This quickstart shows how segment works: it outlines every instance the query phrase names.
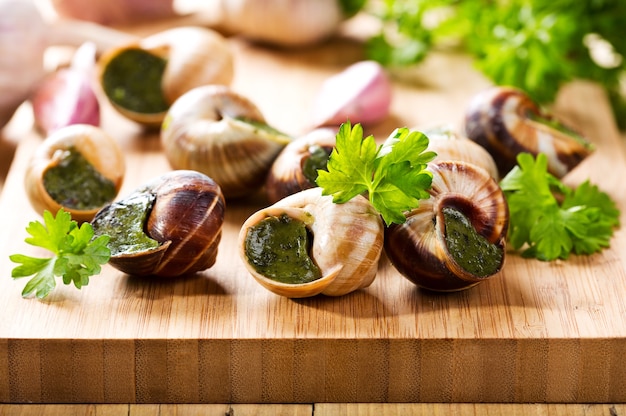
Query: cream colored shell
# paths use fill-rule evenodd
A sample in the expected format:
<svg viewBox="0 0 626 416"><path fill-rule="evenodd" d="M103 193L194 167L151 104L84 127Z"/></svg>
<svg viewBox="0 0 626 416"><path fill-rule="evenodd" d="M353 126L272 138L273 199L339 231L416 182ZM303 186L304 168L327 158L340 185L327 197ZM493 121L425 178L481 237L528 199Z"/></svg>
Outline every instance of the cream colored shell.
<svg viewBox="0 0 626 416"><path fill-rule="evenodd" d="M374 281L383 247L384 228L381 218L366 198L359 196L343 204L334 204L331 196L322 196L320 188L310 188L287 197L272 205L256 212L245 221L240 231L238 245L240 256L246 268L261 285L276 294L292 298L310 297L319 294L334 296L340 296L368 286ZM245 251L245 240L249 228L268 217L283 215L302 220L314 236L310 256L322 271L322 277L310 283L302 284L288 284L277 282L262 275L255 270L248 261Z"/></svg>
<svg viewBox="0 0 626 416"><path fill-rule="evenodd" d="M46 210L56 213L61 208L70 213L73 219L80 222L90 221L101 207L94 208L89 210L77 210L60 204L51 197L44 187L43 178L46 171L58 164L64 152L73 147L77 151L102 175L113 182L117 191L121 188L125 172L125 162L123 154L117 142L104 131L98 127L90 125L78 124L59 129L49 136L40 144L31 158L25 172L25 182L26 192L31 204L36 211L41 214Z"/></svg>
<svg viewBox="0 0 626 416"><path fill-rule="evenodd" d="M274 160L291 138L270 128L266 128L265 119L254 103L226 86L218 85L208 85L192 89L178 99L168 111L161 130L161 139L165 155L173 169L187 169L196 170L209 176L219 184L225 197L229 198L247 195L261 188Z"/></svg>
<svg viewBox="0 0 626 416"><path fill-rule="evenodd" d="M499 173L495 162L493 158L486 149L475 142L455 132L451 129L447 127L438 128L424 131L429 139L429 145L428 149L437 153L436 161L453 160L458 160L473 164L486 169L492 178L499 181Z"/></svg>
<svg viewBox="0 0 626 416"><path fill-rule="evenodd" d="M140 40L107 51L98 61L101 75L108 63L123 51L138 48L151 53L166 60L166 65L161 84L164 97L170 105L186 92L196 87L209 84L230 85L234 75L234 57L227 40L220 34L208 28L190 26L186 27L178 27L159 32ZM145 114L129 110L111 102L113 106L122 114L130 119L142 124L159 126L167 111L150 114Z"/></svg>

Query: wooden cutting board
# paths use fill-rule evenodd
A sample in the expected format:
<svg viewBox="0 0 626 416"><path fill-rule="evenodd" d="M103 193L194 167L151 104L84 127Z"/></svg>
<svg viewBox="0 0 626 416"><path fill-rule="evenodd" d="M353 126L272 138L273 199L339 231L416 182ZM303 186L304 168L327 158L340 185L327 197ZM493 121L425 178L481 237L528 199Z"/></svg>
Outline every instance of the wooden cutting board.
<svg viewBox="0 0 626 416"><path fill-rule="evenodd" d="M247 274L238 257L234 241L243 221L264 204L260 198L229 203L217 263L213 268L187 279L157 279L130 277L107 265L82 291L62 284L44 301L20 297L26 279L12 280L9 253L40 253L23 242L27 223L40 218L27 202L23 182L25 165L42 138L24 124L26 133L21 138L0 199L0 305L0 402L31 403L207 403L418 402L626 402L626 232L618 230L609 249L600 254L549 263L523 259L511 252L500 275L470 290L445 295L419 290L395 271L384 257L373 286L341 298L319 297L292 301L266 291ZM237 58L234 88L257 103L271 125L296 135L309 130L311 102L324 79L363 57L357 43L348 37L305 50L287 51L252 45L234 38L230 41ZM412 84L395 81L392 114L387 121L365 129L382 139L399 126L428 127L444 123L459 127L468 99L490 83L472 69L468 58L443 54L432 56L424 65L407 75ZM564 89L555 106L556 112L589 137L598 149L566 179L573 185L589 177L616 200L622 212L626 213L626 154L603 92L593 85L578 82ZM124 149L128 169L121 195L168 169L157 134L148 133L105 107L102 127L115 136Z"/></svg>

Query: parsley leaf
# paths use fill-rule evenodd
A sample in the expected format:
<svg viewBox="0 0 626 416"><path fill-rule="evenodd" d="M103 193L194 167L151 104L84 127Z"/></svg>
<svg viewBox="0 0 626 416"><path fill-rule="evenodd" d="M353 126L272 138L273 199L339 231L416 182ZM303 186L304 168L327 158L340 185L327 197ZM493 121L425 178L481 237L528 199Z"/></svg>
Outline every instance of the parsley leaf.
<svg viewBox="0 0 626 416"><path fill-rule="evenodd" d="M430 143L423 133L410 131L406 128L396 129L382 145L378 146L373 135L363 138L363 130L360 124L352 125L348 122L342 124L337 134L335 147L329 158L327 170L318 170L317 185L323 188L323 195L332 195L334 203L344 203L358 195L366 193L371 203L382 216L386 224L395 223L403 223L406 219L403 213L419 206L419 200L429 198L428 190L432 181L432 173L426 170L427 163L435 157L435 152L424 152Z"/></svg>
<svg viewBox="0 0 626 416"><path fill-rule="evenodd" d="M84 223L79 226L76 221L72 220L69 213L60 208L55 217L48 211L43 212L44 223L36 221L30 222L26 229L31 237L26 238L25 242L31 245L44 248L55 254L50 258L38 258L20 254L9 255L10 260L21 265L15 267L12 271L12 278L20 278L35 275L27 283L21 294L25 297L33 293L39 298L44 298L56 287L55 276L61 276L64 284L73 283L78 289L88 284L90 276L100 273L102 264L107 263L110 257L110 251L107 245L110 237L103 235L93 240L94 232L90 223Z"/></svg>
<svg viewBox="0 0 626 416"><path fill-rule="evenodd" d="M547 171L547 156L541 152L535 159L529 153L520 153L517 159L518 165L501 180L500 185L504 192L509 206L510 222L508 240L515 250L525 247L521 255L547 261L558 259L567 259L572 252L576 254L591 254L608 247L615 227L619 225L619 212L614 201L597 187L586 181L575 188L569 188Z"/></svg>
<svg viewBox="0 0 626 416"><path fill-rule="evenodd" d="M623 79L626 68L626 38L622 24L626 13L626 2L622 0L550 0L463 0L383 0L369 3L368 11L381 22L378 32L374 32L366 42L366 56L389 67L406 66L424 61L434 51L454 47L470 54L479 70L496 84L515 86L527 92L533 99L541 104L551 103L562 86L574 79L590 80L604 87L612 105L616 121L622 129L626 127L626 95L623 88Z"/></svg>

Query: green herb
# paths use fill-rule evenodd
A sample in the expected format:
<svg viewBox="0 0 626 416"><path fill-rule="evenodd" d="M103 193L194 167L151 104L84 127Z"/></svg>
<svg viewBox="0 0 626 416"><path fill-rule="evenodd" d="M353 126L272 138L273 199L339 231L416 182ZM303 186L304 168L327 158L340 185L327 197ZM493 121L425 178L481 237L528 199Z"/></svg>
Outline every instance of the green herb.
<svg viewBox="0 0 626 416"><path fill-rule="evenodd" d="M508 240L515 249L525 248L522 253L524 257L532 257L546 261L558 259L567 259L572 252L576 254L591 254L608 247L615 227L619 225L619 210L609 196L587 181L575 188L571 188L565 185L547 171L547 156L541 152L535 160L529 153L522 153L517 157L518 165L503 178L500 184L508 201L510 213L510 224Z"/></svg>
<svg viewBox="0 0 626 416"><path fill-rule="evenodd" d="M56 286L55 276L61 276L65 285L72 283L79 289L88 284L90 276L100 273L101 265L108 262L110 254L107 244L110 238L104 235L92 240L93 232L91 224L83 223L80 227L67 211L60 209L54 217L48 210L43 213L44 224L37 221L30 222L26 230L32 236L25 239L26 243L49 250L55 255L50 258L38 258L20 254L11 255L10 260L21 265L15 267L12 271L12 278L20 278L35 275L28 281L21 295L26 297L34 292L38 298L45 298Z"/></svg>
<svg viewBox="0 0 626 416"><path fill-rule="evenodd" d="M432 180L432 173L426 170L426 164L435 157L435 153L425 151L429 144L428 138L423 133L410 131L406 128L396 129L382 145L377 146L374 136L363 137L363 130L360 124L352 125L348 122L341 125L336 138L336 144L328 161L327 170L318 170L317 185L323 188L323 195L332 195L334 203L344 203L358 195L367 193L369 200L382 216L386 224L406 222L404 213L417 207L420 199L429 199L429 190Z"/></svg>
<svg viewBox="0 0 626 416"><path fill-rule="evenodd" d="M422 62L433 50L455 47L473 57L478 68L497 85L512 85L525 91L536 101L542 104L552 103L563 84L575 79L587 79L604 86L612 103L617 122L626 128L626 102L621 81L626 71L626 39L623 22L626 15L626 2L622 0L463 0L385 0L370 3L369 11L380 19L382 28L367 41L367 55L387 66L403 66Z"/></svg>

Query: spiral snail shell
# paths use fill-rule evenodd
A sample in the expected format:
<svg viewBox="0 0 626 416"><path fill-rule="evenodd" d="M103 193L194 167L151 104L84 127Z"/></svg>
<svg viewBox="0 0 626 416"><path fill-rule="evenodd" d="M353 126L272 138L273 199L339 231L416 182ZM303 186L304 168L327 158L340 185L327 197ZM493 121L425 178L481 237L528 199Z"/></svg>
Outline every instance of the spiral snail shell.
<svg viewBox="0 0 626 416"><path fill-rule="evenodd" d="M316 187L317 170L326 168L329 156L336 144L336 129L330 128L319 128L295 139L286 146L274 161L266 179L266 193L270 203L274 203L287 196L309 188Z"/></svg>
<svg viewBox="0 0 626 416"><path fill-rule="evenodd" d="M101 56L98 62L100 80L104 94L115 108L124 116L141 124L152 126L160 125L169 106L184 93L196 87L209 84L230 85L234 74L234 58L227 42L219 33L207 28L190 26L174 28L159 32L137 41L110 50Z"/></svg>
<svg viewBox="0 0 626 416"><path fill-rule="evenodd" d="M493 158L484 147L452 130L449 126L440 126L440 127L429 129L423 131L429 139L429 146L428 150L434 151L437 155L435 160L439 161L446 160L459 160L474 164L485 169L495 180L499 180L499 173L495 162Z"/></svg>
<svg viewBox="0 0 626 416"><path fill-rule="evenodd" d="M433 161L427 167L433 174L431 198L420 201L420 206L406 214L407 220L402 224L391 224L385 231L385 251L392 264L401 274L420 287L436 291L456 291L471 287L490 278L501 270L505 259L505 240L509 219L508 205L496 181L483 169L473 164L460 161Z"/></svg>
<svg viewBox="0 0 626 416"><path fill-rule="evenodd" d="M516 88L495 86L478 93L471 101L466 111L465 120L465 128L467 137L484 147L493 157L498 167L500 176L505 176L516 164L516 156L522 152L528 152L535 156L539 153L545 153L548 158L548 171L560 179L592 153L593 147L588 140L556 119L554 115L542 109L524 92Z"/></svg>
<svg viewBox="0 0 626 416"><path fill-rule="evenodd" d="M343 204L334 204L331 196L322 196L321 188L310 188L284 198L278 202L251 215L244 223L239 234L238 245L241 259L249 272L262 286L279 295L292 298L310 297L319 294L331 296L340 296L370 285L376 276L379 259L383 249L384 228L381 218L366 198L359 196Z"/></svg>
<svg viewBox="0 0 626 416"><path fill-rule="evenodd" d="M219 85L208 85L193 89L178 99L168 111L161 130L161 140L165 154L171 166L175 169L188 169L200 171L214 179L220 186L226 198L239 197L249 194L261 188L274 160L287 143L291 141L290 137L268 126L260 110L248 99L225 86Z"/></svg>
<svg viewBox="0 0 626 416"><path fill-rule="evenodd" d="M85 124L75 124L58 129L44 140L35 151L27 166L25 176L25 186L27 195L32 206L41 215L45 209L55 213L61 208L70 213L73 219L79 222L90 221L99 209L112 201L120 190L125 173L125 159L117 142L99 127Z"/></svg>
<svg viewBox="0 0 626 416"><path fill-rule="evenodd" d="M111 257L109 263L120 270L131 275L173 277L190 274L210 268L215 262L221 237L225 208L225 202L219 186L210 178L198 172L181 170L175 170L157 177L135 190L125 198L105 207L97 213L92 222L95 235L108 234L110 238Z"/></svg>

